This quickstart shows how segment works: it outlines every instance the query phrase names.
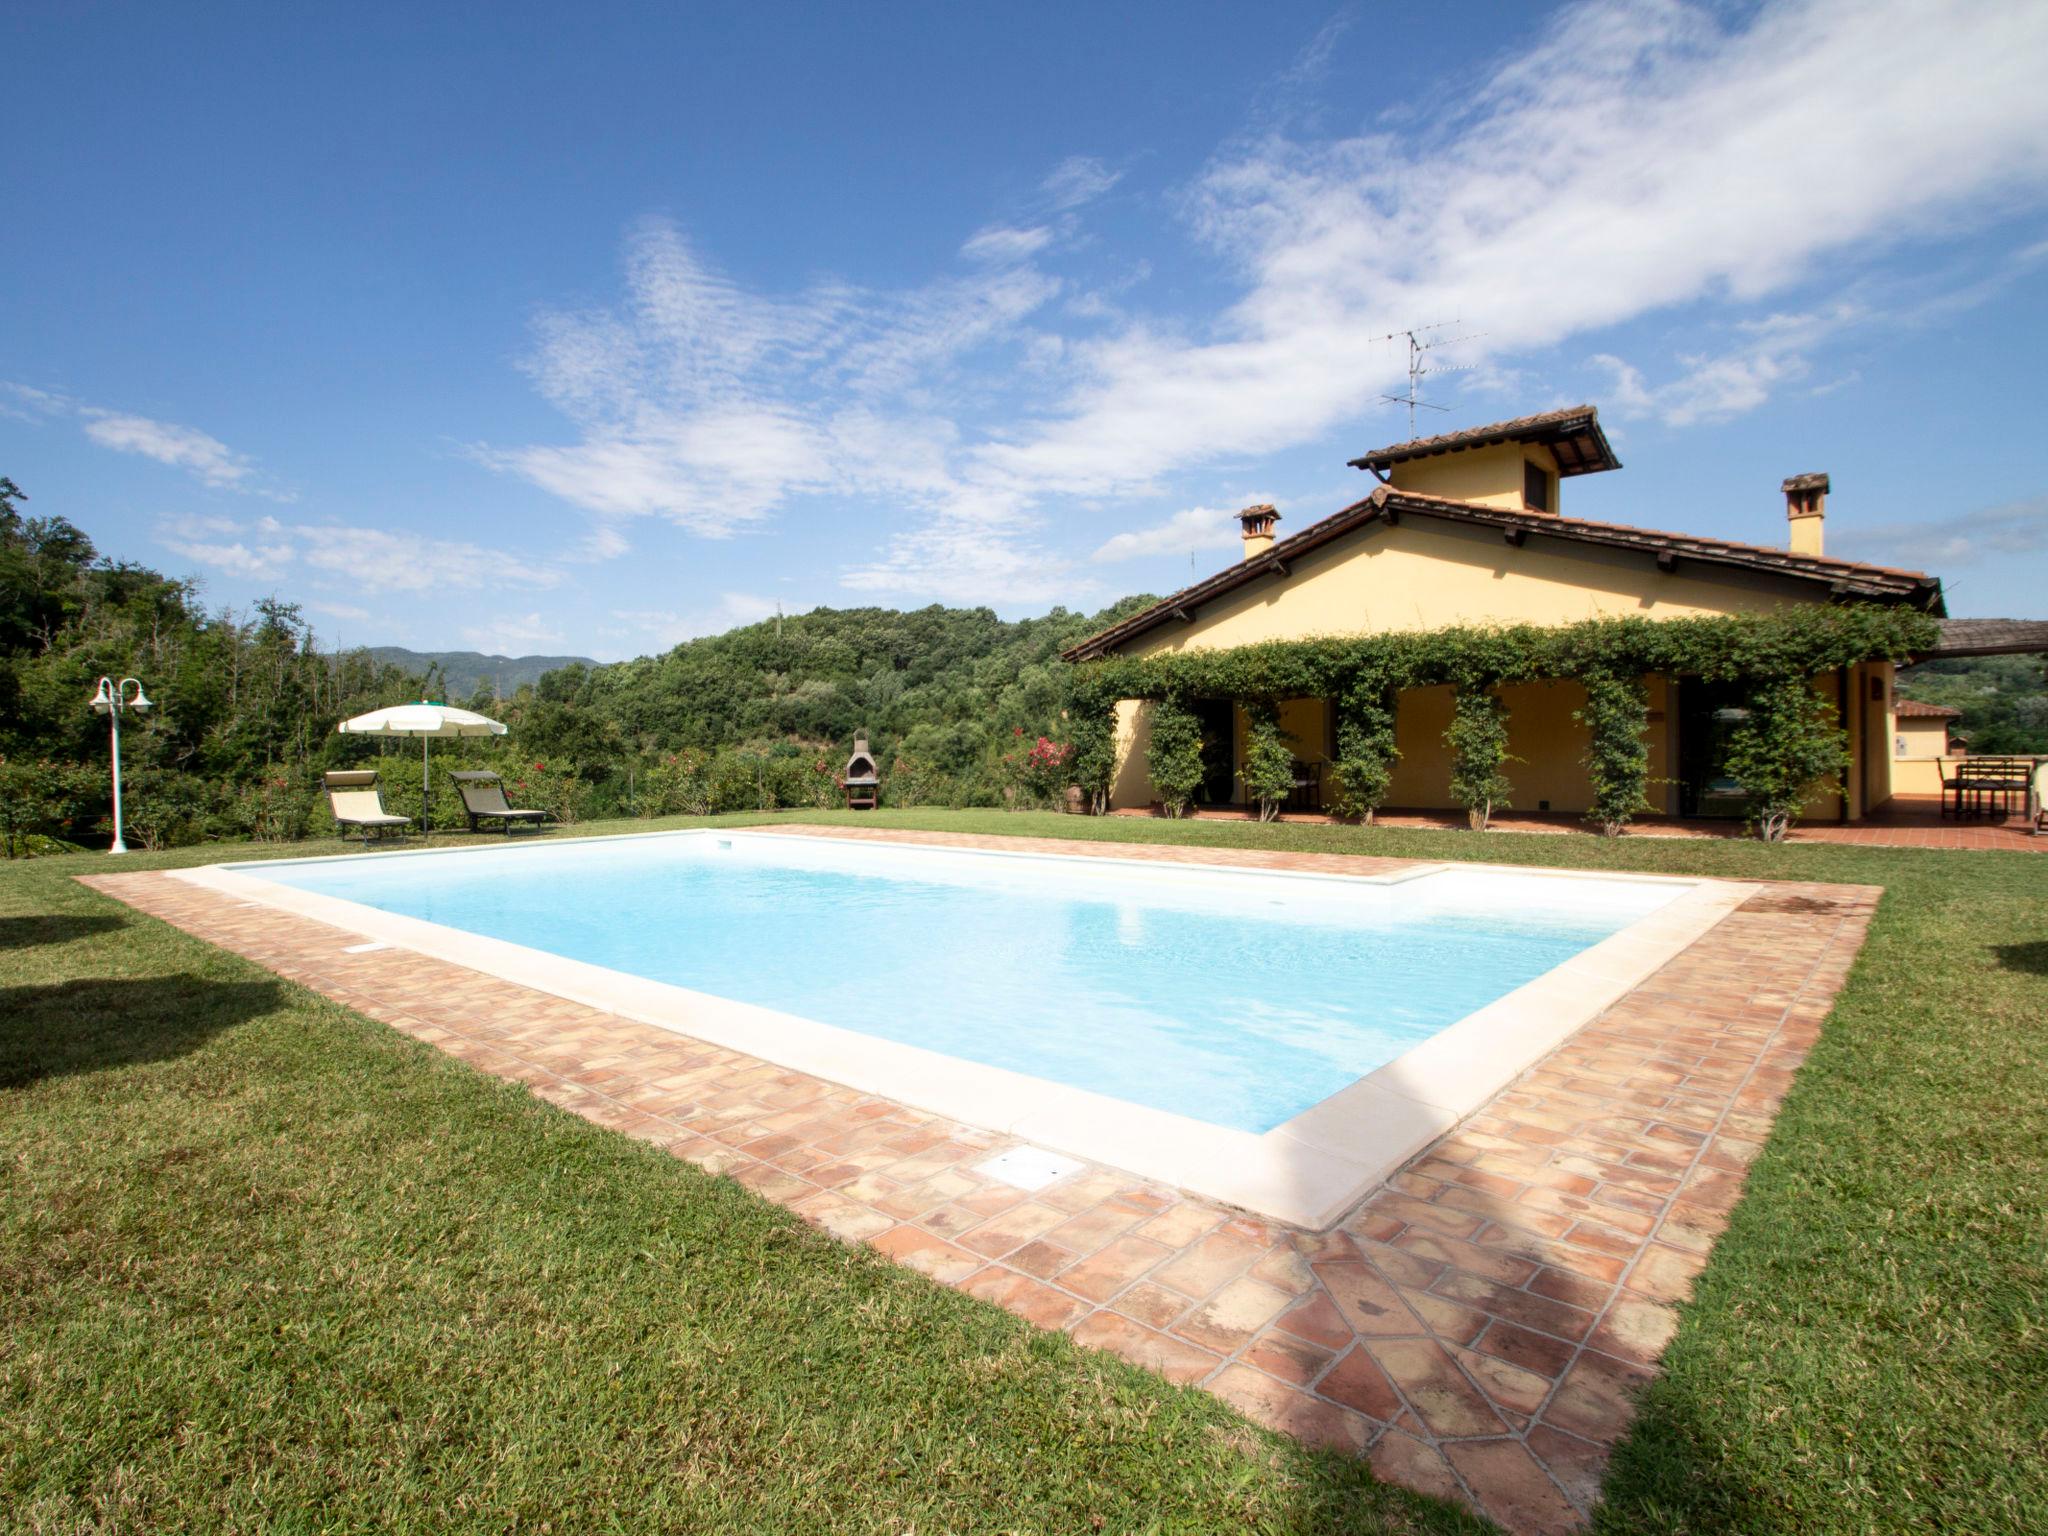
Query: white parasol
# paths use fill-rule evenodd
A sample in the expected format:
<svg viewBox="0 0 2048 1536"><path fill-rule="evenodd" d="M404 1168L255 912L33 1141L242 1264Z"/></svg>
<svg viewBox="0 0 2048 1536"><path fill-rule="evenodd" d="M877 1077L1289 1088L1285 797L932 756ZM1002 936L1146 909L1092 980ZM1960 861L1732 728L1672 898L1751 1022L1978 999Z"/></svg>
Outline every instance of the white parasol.
<svg viewBox="0 0 2048 1536"><path fill-rule="evenodd" d="M422 742L423 786L420 826L423 832L430 829L428 814L430 805L429 744L433 738L475 737L507 734L509 728L503 723L477 713L436 702L424 701L381 708L339 723L338 733L420 738Z"/></svg>

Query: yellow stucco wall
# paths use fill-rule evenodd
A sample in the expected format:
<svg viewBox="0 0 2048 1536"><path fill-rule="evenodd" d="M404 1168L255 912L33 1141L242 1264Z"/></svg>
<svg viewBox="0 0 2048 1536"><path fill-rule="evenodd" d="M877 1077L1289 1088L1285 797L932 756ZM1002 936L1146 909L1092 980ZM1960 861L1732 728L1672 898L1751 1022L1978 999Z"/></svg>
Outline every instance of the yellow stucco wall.
<svg viewBox="0 0 2048 1536"><path fill-rule="evenodd" d="M1555 457L1546 446L1510 442L1396 464L1387 472L1392 485L1398 489L1515 510L1524 507L1524 464L1534 462L1552 477L1552 513L1561 511L1560 484Z"/></svg>
<svg viewBox="0 0 2048 1536"><path fill-rule="evenodd" d="M1287 578L1265 576L1202 605L1188 624L1173 619L1135 639L1130 651L1142 655L1197 648L1225 648L1264 640L1434 629L1456 624L1521 623L1556 625L1590 618L1633 614L1668 617L1764 611L1813 601L1813 586L1758 573L1721 569L1709 577L1698 567L1663 573L1642 553L1531 539L1519 549L1507 545L1498 532L1411 517L1392 528L1375 527L1297 558Z"/></svg>
<svg viewBox="0 0 2048 1536"><path fill-rule="evenodd" d="M1295 559L1286 578L1265 576L1201 606L1189 624L1174 620L1136 639L1129 649L1139 655L1321 636L1435 629L1456 624L1564 624L1590 618L1633 614L1660 618L1762 612L1816 601L1815 587L1762 573L1691 565L1666 574L1642 553L1531 539L1520 548L1507 545L1498 532L1409 517L1393 528L1376 527ZM1591 805L1583 764L1586 732L1571 716L1584 697L1576 683L1521 684L1503 691L1510 715L1510 776L1516 809L1580 812ZM1842 722L1859 748L1849 787L1851 816L1860 816L1893 794L1889 664L1854 668L1845 695L1835 674L1815 680L1816 692L1847 708ZM1411 690L1400 699L1390 806L1447 809L1450 760L1442 737L1450 715L1449 688ZM1651 799L1665 813L1677 812L1675 724L1666 680L1650 678ZM1148 712L1128 701L1117 712L1121 762L1111 803L1120 806L1149 804L1153 797L1143 764ZM1297 737L1297 754L1313 761L1327 752L1321 701L1296 701L1283 712L1283 727ZM1808 802L1808 818L1834 820L1842 814L1842 790L1831 781Z"/></svg>
<svg viewBox="0 0 2048 1536"><path fill-rule="evenodd" d="M1942 795L1942 781L1954 759L1948 754L1948 730L1950 722L1944 719L1920 717L1900 719L1894 715L1891 720L1892 745L1889 767L1894 795L1935 799Z"/></svg>

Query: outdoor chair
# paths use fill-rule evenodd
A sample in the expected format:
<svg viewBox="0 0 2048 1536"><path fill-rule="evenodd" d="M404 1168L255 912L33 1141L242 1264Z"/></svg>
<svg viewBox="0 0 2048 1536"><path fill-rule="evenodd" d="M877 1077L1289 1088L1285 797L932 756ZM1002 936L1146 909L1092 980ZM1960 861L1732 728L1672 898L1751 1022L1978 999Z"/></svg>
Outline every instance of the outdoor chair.
<svg viewBox="0 0 2048 1536"><path fill-rule="evenodd" d="M389 813L382 803L379 775L371 770L328 771L322 778L339 837L347 838L352 830L361 832L366 847L374 837L390 834L403 835L413 824L412 818Z"/></svg>
<svg viewBox="0 0 2048 1536"><path fill-rule="evenodd" d="M2015 810L2025 810L2034 765L2029 759L1967 758L1958 763L1953 775L1944 775L1941 815L1967 819L1990 815L2002 820Z"/></svg>
<svg viewBox="0 0 2048 1536"><path fill-rule="evenodd" d="M481 822L493 820L501 822L508 837L518 825L527 825L537 832L548 815L544 810L512 808L505 797L501 776L488 770L451 772L449 776L455 783L461 796L470 832L481 831Z"/></svg>

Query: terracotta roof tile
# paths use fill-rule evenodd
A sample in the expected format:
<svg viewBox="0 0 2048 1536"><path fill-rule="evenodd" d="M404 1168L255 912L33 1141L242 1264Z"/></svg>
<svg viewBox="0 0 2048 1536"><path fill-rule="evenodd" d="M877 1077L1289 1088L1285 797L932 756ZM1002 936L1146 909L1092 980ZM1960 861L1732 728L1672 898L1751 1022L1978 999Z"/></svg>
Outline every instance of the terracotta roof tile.
<svg viewBox="0 0 2048 1536"><path fill-rule="evenodd" d="M1913 699L1900 698L1896 701L1894 713L1900 718L1959 718L1962 711L1950 707Z"/></svg>
<svg viewBox="0 0 2048 1536"><path fill-rule="evenodd" d="M1510 441L1540 443L1551 447L1559 462L1559 474L1569 476L1620 468L1620 464L1598 423L1597 407L1584 404L1377 448L1349 462L1352 467L1379 471L1401 462Z"/></svg>
<svg viewBox="0 0 2048 1536"><path fill-rule="evenodd" d="M1534 537L1641 551L1667 564L1681 561L1766 572L1826 586L1830 596L1914 604L1941 613L1940 581L1923 573L1821 556L1802 555L1780 548L1483 505L1379 486L1366 498L1278 542L1254 558L1243 560L1115 624L1062 653L1071 662L1099 657L1174 617L1191 619L1201 604L1255 580L1288 576L1291 561L1328 542L1377 522L1391 525L1407 514L1499 529L1517 547ZM2041 647L2048 650L2048 623L2043 623Z"/></svg>

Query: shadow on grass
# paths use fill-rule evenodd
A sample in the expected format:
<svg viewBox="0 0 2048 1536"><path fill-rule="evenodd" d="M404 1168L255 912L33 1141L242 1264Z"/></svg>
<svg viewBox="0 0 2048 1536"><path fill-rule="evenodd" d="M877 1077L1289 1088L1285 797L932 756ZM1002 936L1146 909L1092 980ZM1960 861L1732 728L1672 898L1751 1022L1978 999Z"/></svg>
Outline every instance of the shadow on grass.
<svg viewBox="0 0 2048 1536"><path fill-rule="evenodd" d="M174 1059L196 1050L221 1031L276 1009L283 1001L283 986L273 981L216 982L183 973L143 979L83 979L54 984L0 989L0 1089L25 1087L46 1078Z"/></svg>
<svg viewBox="0 0 2048 1536"><path fill-rule="evenodd" d="M2048 941L2038 941L1993 946L1993 951L2003 969L2038 975L2048 975Z"/></svg>
<svg viewBox="0 0 2048 1536"><path fill-rule="evenodd" d="M1758 1497L1759 1479L1741 1473L1740 1441L1732 1437L1730 1423L1696 1398L1693 1381L1664 1378L1651 1383L1637 1399L1636 1417L1609 1461L1592 1524L1592 1536L1638 1536L1647 1532L1747 1532L1786 1529L1784 1509L1772 1507Z"/></svg>
<svg viewBox="0 0 2048 1536"><path fill-rule="evenodd" d="M122 917L110 915L50 914L52 915L0 918L0 952L66 942L111 931L125 925Z"/></svg>

